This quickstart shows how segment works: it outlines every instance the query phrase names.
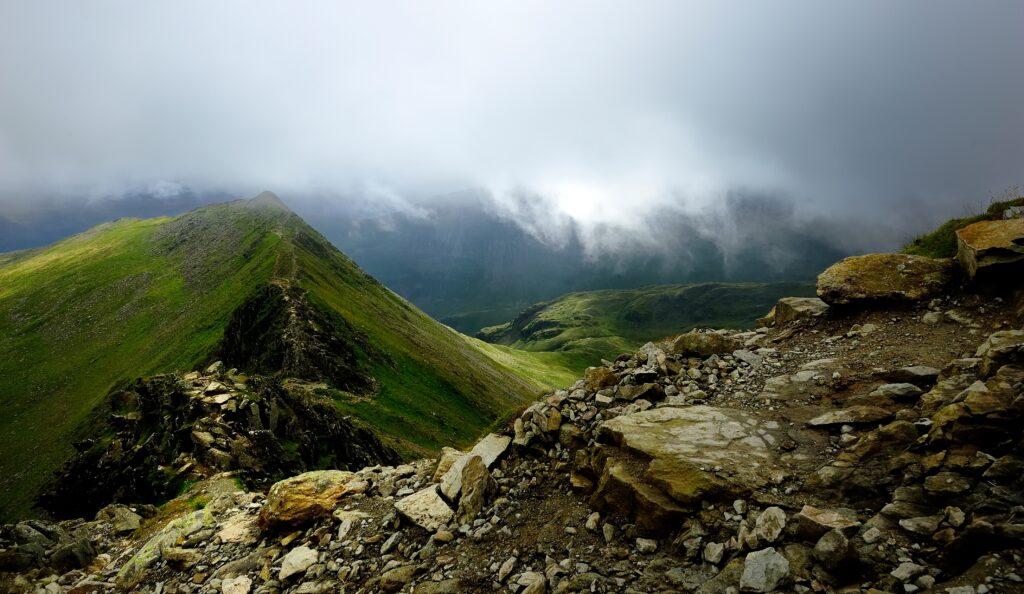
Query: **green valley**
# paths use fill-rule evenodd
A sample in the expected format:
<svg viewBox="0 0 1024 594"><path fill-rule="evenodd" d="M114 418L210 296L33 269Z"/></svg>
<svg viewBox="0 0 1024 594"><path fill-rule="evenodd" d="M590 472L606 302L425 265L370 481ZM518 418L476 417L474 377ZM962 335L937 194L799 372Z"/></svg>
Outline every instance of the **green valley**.
<svg viewBox="0 0 1024 594"><path fill-rule="evenodd" d="M802 282L724 284L712 283L655 286L628 290L606 290L570 293L552 301L539 303L525 309L511 322L482 329L477 336L486 341L529 351L558 353L566 356L576 370L581 370L601 358L612 358L620 353L635 350L645 342L688 331L695 327L747 328L772 307L779 298L789 296L815 296L815 284Z"/></svg>

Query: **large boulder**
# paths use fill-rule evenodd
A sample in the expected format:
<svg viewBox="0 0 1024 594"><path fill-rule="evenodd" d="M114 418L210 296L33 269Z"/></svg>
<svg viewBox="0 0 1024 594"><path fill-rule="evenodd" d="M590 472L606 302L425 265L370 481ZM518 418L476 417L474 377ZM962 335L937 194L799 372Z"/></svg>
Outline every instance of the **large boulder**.
<svg viewBox="0 0 1024 594"><path fill-rule="evenodd" d="M776 421L751 412L707 406L684 407L663 407L616 417L602 423L597 430L606 460L598 488L591 500L601 508L614 499L631 499L638 504L635 513L639 521L654 507L661 516L672 516L678 508L697 509L702 500L740 498L782 482L789 476L814 470L812 451L824 444L824 438L812 432L790 427L784 428ZM606 490L632 493L626 496L616 493L603 494Z"/></svg>
<svg viewBox="0 0 1024 594"><path fill-rule="evenodd" d="M826 315L829 308L828 304L818 298L790 297L785 297L780 299L766 317L758 319L757 324L766 327L775 325L781 326L794 321L817 318Z"/></svg>
<svg viewBox="0 0 1024 594"><path fill-rule="evenodd" d="M817 280L817 293L822 300L833 305L847 305L865 301L896 301L911 302L929 299L945 291L954 279L955 267L951 260L938 259L902 254L869 254L845 258L820 274Z"/></svg>
<svg viewBox="0 0 1024 594"><path fill-rule="evenodd" d="M275 483L269 490L266 502L260 512L259 525L263 531L298 526L330 515L338 501L356 488L349 484L358 482L354 473L346 471L332 470L324 470L304 473Z"/></svg>
<svg viewBox="0 0 1024 594"><path fill-rule="evenodd" d="M688 333L677 336L669 342L668 352L675 355L706 357L717 354L729 354L743 346L738 340L727 335L712 331L699 331L695 330Z"/></svg>
<svg viewBox="0 0 1024 594"><path fill-rule="evenodd" d="M1013 218L1006 220L982 221L967 226L956 231L957 241L957 259L967 276L972 279L979 273L987 269L1003 268L1008 265L1024 263L1024 218Z"/></svg>

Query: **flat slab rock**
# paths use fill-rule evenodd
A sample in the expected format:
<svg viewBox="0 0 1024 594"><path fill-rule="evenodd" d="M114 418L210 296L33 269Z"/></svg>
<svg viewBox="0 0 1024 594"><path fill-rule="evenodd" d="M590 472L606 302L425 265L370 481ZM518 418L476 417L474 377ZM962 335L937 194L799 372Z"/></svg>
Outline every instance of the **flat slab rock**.
<svg viewBox="0 0 1024 594"><path fill-rule="evenodd" d="M645 479L663 491L673 500L685 505L698 504L702 499L715 496L736 498L770 484L781 483L789 474L813 470L814 460L810 451L795 446L794 437L802 443L810 444L820 440L801 428L788 428L785 432L778 421L751 412L707 406L665 407L617 417L602 423L598 429L598 440L649 460ZM788 442L790 451L783 451L782 444Z"/></svg>
<svg viewBox="0 0 1024 594"><path fill-rule="evenodd" d="M981 221L956 230L958 249L956 257L961 266L970 278L974 278L980 270L991 267L997 267L1024 262L1024 219L1016 218L1007 220Z"/></svg>
<svg viewBox="0 0 1024 594"><path fill-rule="evenodd" d="M835 359L822 359L805 363L796 373L772 377L767 380L758 398L768 400L798 400L807 399L813 396L822 397L833 392L832 382L837 376L840 378L848 374L849 370L839 361Z"/></svg>
<svg viewBox="0 0 1024 594"><path fill-rule="evenodd" d="M943 260L904 254L868 254L845 258L820 274L817 280L817 293L822 300L833 305L846 305L864 301L880 300L889 301L918 301L928 299L939 294L948 288L954 279L954 265L951 260Z"/></svg>
<svg viewBox="0 0 1024 594"><path fill-rule="evenodd" d="M852 424L869 424L878 422L891 417L892 413L880 408L872 406L852 406L848 408L827 412L816 417L808 421L807 424L813 426L822 426Z"/></svg>
<svg viewBox="0 0 1024 594"><path fill-rule="evenodd" d="M426 530L433 532L448 524L454 518L454 511L444 500L438 492L437 485L431 485L396 502L395 507L398 512Z"/></svg>

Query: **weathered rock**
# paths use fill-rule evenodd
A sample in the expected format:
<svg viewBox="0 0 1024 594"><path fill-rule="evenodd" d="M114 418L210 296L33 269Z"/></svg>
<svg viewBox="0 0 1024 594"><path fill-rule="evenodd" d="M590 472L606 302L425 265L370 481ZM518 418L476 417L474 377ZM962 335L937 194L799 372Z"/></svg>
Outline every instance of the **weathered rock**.
<svg viewBox="0 0 1024 594"><path fill-rule="evenodd" d="M728 354L743 347L736 339L717 332L703 332L695 330L688 333L680 335L671 340L668 346L668 351L674 355L706 357L717 354Z"/></svg>
<svg viewBox="0 0 1024 594"><path fill-rule="evenodd" d="M886 374L886 378L890 381L896 383L909 383L921 388L927 389L935 384L940 374L940 370L932 367L919 365L917 366L910 366L891 371Z"/></svg>
<svg viewBox="0 0 1024 594"><path fill-rule="evenodd" d="M455 460L450 467L442 477L440 483L440 491L448 501L456 502L462 489L462 473L465 465L472 455L479 456L485 467L490 468L499 457L506 451L512 440L507 436L488 434L475 445L470 452Z"/></svg>
<svg viewBox="0 0 1024 594"><path fill-rule="evenodd" d="M273 530L281 528L299 526L330 515L335 506L350 490L349 483L356 479L356 475L351 472L335 470L324 470L305 473L275 483L270 489L267 495L267 500L260 512L259 525L262 530Z"/></svg>
<svg viewBox="0 0 1024 594"><path fill-rule="evenodd" d="M650 554L656 552L658 547L658 544L656 540L644 538L637 538L636 543L637 551L643 554Z"/></svg>
<svg viewBox="0 0 1024 594"><path fill-rule="evenodd" d="M769 548L749 553L745 558L743 570L740 580L740 590L748 592L773 592L789 575L789 563L787 559L773 548Z"/></svg>
<svg viewBox="0 0 1024 594"><path fill-rule="evenodd" d="M233 578L224 579L222 582L222 594L249 594L252 584L252 579L245 575L240 575Z"/></svg>
<svg viewBox="0 0 1024 594"><path fill-rule="evenodd" d="M674 500L685 505L694 505L705 499L718 496L735 499L764 486L782 481L791 467L809 463L809 459L797 452L781 453L776 445L800 432L792 430L786 435L777 421L762 418L751 412L705 406L692 406L687 408L665 407L613 418L601 424L597 431L599 440L650 460L644 475L645 480L661 489Z"/></svg>
<svg viewBox="0 0 1024 594"><path fill-rule="evenodd" d="M808 505L804 505L800 512L796 516L797 530L800 535L809 540L816 540L831 530L839 530L848 533L862 524L857 520L855 511L846 509L824 510Z"/></svg>
<svg viewBox="0 0 1024 594"><path fill-rule="evenodd" d="M827 314L829 309L828 304L818 298L786 297L780 299L774 307L774 324L781 326L796 321L821 317Z"/></svg>
<svg viewBox="0 0 1024 594"><path fill-rule="evenodd" d="M457 461L467 455L466 453L451 447L444 446L442 449L441 455L438 460L438 464L433 475L432 480L436 481L440 480Z"/></svg>
<svg viewBox="0 0 1024 594"><path fill-rule="evenodd" d="M774 543L778 539L786 525L786 514L781 508L773 506L764 510L758 517L755 522L754 535L762 542L768 544Z"/></svg>
<svg viewBox="0 0 1024 594"><path fill-rule="evenodd" d="M383 592L396 592L400 590L415 577L417 570L416 565L406 565L394 568L382 574L378 585Z"/></svg>
<svg viewBox="0 0 1024 594"><path fill-rule="evenodd" d="M174 546L178 541L216 523L212 513L206 508L178 518L169 523L141 547L129 561L122 565L116 577L116 582L119 587L125 590L130 589L142 579L149 568L160 559L165 548Z"/></svg>
<svg viewBox="0 0 1024 594"><path fill-rule="evenodd" d="M680 506L659 489L651 485L642 477L634 475L625 464L609 461L605 466L597 486L590 498L590 502L593 507L628 517L634 517L638 526L646 532L654 534L664 534L670 532L686 514L687 510ZM607 539L609 525L605 524L605 535Z"/></svg>
<svg viewBox="0 0 1024 594"><path fill-rule="evenodd" d="M500 565L496 576L499 583L503 582L510 575L518 560L515 556L509 558Z"/></svg>
<svg viewBox="0 0 1024 594"><path fill-rule="evenodd" d="M914 399L922 394L922 390L917 386L911 383L890 383L878 387L870 393L874 396L878 396L895 400L901 400Z"/></svg>
<svg viewBox="0 0 1024 594"><path fill-rule="evenodd" d="M658 401L664 398L664 391L659 384L649 382L641 385L625 386L621 386L616 393L616 397L623 400L634 401L640 399L644 399L650 401Z"/></svg>
<svg viewBox="0 0 1024 594"><path fill-rule="evenodd" d="M50 565L59 571L63 572L87 567L97 555L97 550L91 541L87 538L77 538L59 545L52 550L49 561Z"/></svg>
<svg viewBox="0 0 1024 594"><path fill-rule="evenodd" d="M454 578L440 581L427 581L419 583L414 590L415 594L460 594L467 591L461 584L459 580Z"/></svg>
<svg viewBox="0 0 1024 594"><path fill-rule="evenodd" d="M483 509L488 499L497 489L496 483L489 473L480 456L472 454L464 466L462 478L462 494L459 501L456 517L461 524L471 523Z"/></svg>
<svg viewBox="0 0 1024 594"><path fill-rule="evenodd" d="M954 267L951 260L941 260L903 254L870 254L849 257L831 266L818 277L817 286L818 296L827 303L834 305L847 305L864 301L920 301L936 296L949 287L954 278Z"/></svg>
<svg viewBox="0 0 1024 594"><path fill-rule="evenodd" d="M733 356L738 360L745 362L753 368L758 368L762 365L763 357L755 353L745 349L741 349L733 352Z"/></svg>
<svg viewBox="0 0 1024 594"><path fill-rule="evenodd" d="M996 269L1024 262L1024 219L1013 218L1008 220L980 221L957 230L957 260L970 280L987 269Z"/></svg>
<svg viewBox="0 0 1024 594"><path fill-rule="evenodd" d="M963 476L953 472L941 472L935 475L927 477L924 482L924 489L929 493L935 495L956 495L967 492L971 487L971 482Z"/></svg>
<svg viewBox="0 0 1024 594"><path fill-rule="evenodd" d="M850 424L851 425L876 423L891 417L892 413L880 408L871 406L853 406L847 408L828 412L818 416L808 421L808 425L815 426L822 426Z"/></svg>
<svg viewBox="0 0 1024 594"><path fill-rule="evenodd" d="M305 546L298 546L293 549L283 556L281 563L281 567L278 578L283 581L292 576L303 573L312 565L317 562L319 555L315 550Z"/></svg>
<svg viewBox="0 0 1024 594"><path fill-rule="evenodd" d="M400 513L421 527L432 532L444 526L453 519L454 513L438 492L437 485L431 485L396 502L395 507Z"/></svg>
<svg viewBox="0 0 1024 594"><path fill-rule="evenodd" d="M519 594L545 594L547 583L544 574L537 572L524 572L517 581L518 585L523 587Z"/></svg>
<svg viewBox="0 0 1024 594"><path fill-rule="evenodd" d="M920 516L901 519L898 523L901 527L910 532L924 536L929 536L937 531L940 523L945 518L941 513L929 516Z"/></svg>
<svg viewBox="0 0 1024 594"><path fill-rule="evenodd" d="M903 562L894 570L890 572L893 577L902 582L908 582L915 577L923 573L926 569L925 567L911 562Z"/></svg>
<svg viewBox="0 0 1024 594"><path fill-rule="evenodd" d="M165 547L162 553L163 560L180 568L187 569L192 567L198 563L202 558L202 552L194 548L172 547Z"/></svg>
<svg viewBox="0 0 1024 594"><path fill-rule="evenodd" d="M1024 330L1008 330L993 333L980 345L975 356L980 359L979 369L984 378L995 373L1001 366L1012 363L1019 364L1024 364Z"/></svg>
<svg viewBox="0 0 1024 594"><path fill-rule="evenodd" d="M97 512L96 519L109 522L113 531L117 534L125 534L133 532L141 526L142 517L138 514L134 512L126 506L119 504L114 504L104 508Z"/></svg>
<svg viewBox="0 0 1024 594"><path fill-rule="evenodd" d="M258 536L258 528L256 518L246 513L239 513L233 515L221 523L220 528L216 535L223 543L254 543Z"/></svg>
<svg viewBox="0 0 1024 594"><path fill-rule="evenodd" d="M834 462L821 468L807 478L807 485L813 489L835 489L849 496L873 495L884 489L895 480L891 471L895 460L911 445L918 440L918 431L914 424L908 421L896 421L866 433L852 446L840 454Z"/></svg>
<svg viewBox="0 0 1024 594"><path fill-rule="evenodd" d="M618 376L609 368L602 366L600 367L589 367L585 372L585 382L586 386L589 391L596 391L604 388L613 386L617 384L619 380Z"/></svg>
<svg viewBox="0 0 1024 594"><path fill-rule="evenodd" d="M803 364L796 373L772 377L766 381L763 389L758 397L762 399L773 400L793 400L824 396L830 394L834 389L831 385L837 375L841 378L847 374L847 370L840 360L832 359L820 359Z"/></svg>
<svg viewBox="0 0 1024 594"><path fill-rule="evenodd" d="M738 557L730 560L720 572L716 576L700 585L698 590L699 594L734 594L744 569L744 559Z"/></svg>
<svg viewBox="0 0 1024 594"><path fill-rule="evenodd" d="M702 555L704 560L709 563L716 565L722 561L724 554L725 547L723 543L710 542L706 544Z"/></svg>
<svg viewBox="0 0 1024 594"><path fill-rule="evenodd" d="M816 559L829 570L835 570L843 565L849 555L850 549L850 543L842 531L833 529L829 531L818 540L814 547L812 555Z"/></svg>

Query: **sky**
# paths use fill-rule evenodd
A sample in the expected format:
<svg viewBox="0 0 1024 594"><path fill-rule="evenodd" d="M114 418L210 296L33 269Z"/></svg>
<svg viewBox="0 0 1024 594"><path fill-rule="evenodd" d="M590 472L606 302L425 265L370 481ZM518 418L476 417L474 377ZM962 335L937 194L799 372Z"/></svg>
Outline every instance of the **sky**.
<svg viewBox="0 0 1024 594"><path fill-rule="evenodd" d="M554 238L569 221L591 231L592 242L609 229L640 230L665 213L714 217L731 193L757 194L791 202L798 216L848 222L850 238L883 245L953 215L962 215L1024 180L1024 2L864 1L837 2L533 1L330 2L192 1L0 1L0 215L24 215L41 203L86 204L140 191L158 197L188 191L251 195L267 188L288 199L349 208L355 203L420 213L437 197L473 188L487 192L498 211L541 237Z"/></svg>

